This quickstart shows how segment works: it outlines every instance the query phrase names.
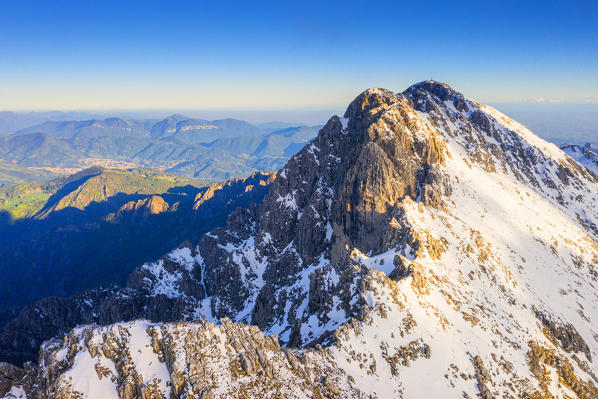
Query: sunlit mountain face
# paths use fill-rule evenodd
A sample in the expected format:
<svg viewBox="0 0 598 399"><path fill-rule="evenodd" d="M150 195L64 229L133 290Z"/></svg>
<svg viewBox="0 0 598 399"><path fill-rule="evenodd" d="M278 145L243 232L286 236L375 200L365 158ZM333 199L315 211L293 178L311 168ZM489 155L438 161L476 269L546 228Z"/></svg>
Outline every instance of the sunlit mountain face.
<svg viewBox="0 0 598 399"><path fill-rule="evenodd" d="M39 362L22 369L4 365L3 395L62 398L78 395L84 397L348 397L408 398L431 397L534 398L597 398L598 330L593 318L598 312L598 201L598 178L591 166L592 146L558 148L495 109L471 100L443 83L425 80L400 93L372 88L355 97L342 117L334 116L274 176L257 179L268 191L262 199L232 211L223 225L153 261L138 266L128 275L126 288L99 293L93 290L70 299L66 306L87 306L95 324L79 326L58 310L64 306L41 300L4 327L0 340L3 351L34 350L42 338L26 326L56 325L57 337L47 336L39 348ZM217 195L216 188L197 199L197 207Z"/></svg>

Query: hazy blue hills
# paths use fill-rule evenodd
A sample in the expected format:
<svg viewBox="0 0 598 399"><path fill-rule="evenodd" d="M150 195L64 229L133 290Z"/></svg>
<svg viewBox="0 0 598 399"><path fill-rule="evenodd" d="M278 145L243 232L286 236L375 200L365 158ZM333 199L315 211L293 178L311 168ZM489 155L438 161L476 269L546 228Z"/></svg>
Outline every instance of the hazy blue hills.
<svg viewBox="0 0 598 399"><path fill-rule="evenodd" d="M71 112L57 111L15 112L11 111L0 111L0 134L8 134L13 133L18 130L49 121L82 120L96 118L99 116L91 113L75 111Z"/></svg>
<svg viewBox="0 0 598 399"><path fill-rule="evenodd" d="M74 167L74 160L80 158L79 152L69 144L66 140L54 138L44 133L39 133L5 136L0 136L0 158L17 164L22 166L59 167L68 165Z"/></svg>
<svg viewBox="0 0 598 399"><path fill-rule="evenodd" d="M181 115L171 115L171 116L158 122L151 127L151 136L159 138L168 137L175 137L181 140L192 143L207 143L222 138L259 136L272 130L268 128L262 128L241 120L231 119L226 119L210 121L201 119L184 119L185 117Z"/></svg>
<svg viewBox="0 0 598 399"><path fill-rule="evenodd" d="M41 132L52 137L62 138L79 137L86 138L107 136L110 137L148 137L149 133L147 129L147 124L151 125L153 121L129 121L118 118L107 118L105 119L93 119L82 121L50 121L19 130L14 134L19 135L24 135Z"/></svg>
<svg viewBox="0 0 598 399"><path fill-rule="evenodd" d="M307 126L286 128L264 136L252 137L235 137L218 139L204 146L212 150L229 151L235 153L244 153L259 156L277 156L282 154L286 157L290 157L300 150L305 143L315 136L316 129Z"/></svg>
<svg viewBox="0 0 598 399"><path fill-rule="evenodd" d="M82 138L101 137L136 137L140 138L147 137L157 138L174 137L190 143L207 143L222 138L249 136L258 136L269 133L278 129L266 126L260 127L244 121L230 118L210 121L209 120L189 118L179 114L174 114L161 120L152 119L134 120L127 120L119 118L92 119L81 121L48 121L16 131L14 135L23 135L40 132L52 137L63 138L78 137Z"/></svg>
<svg viewBox="0 0 598 399"><path fill-rule="evenodd" d="M257 170L268 171L277 170L306 143L317 134L320 126L295 126L282 122L274 122L257 125L235 119L208 120L192 118L179 114L174 114L162 119L133 119L111 118L70 121L48 121L18 130L11 135L0 135L0 159L13 168L46 168L45 173L68 173L92 166L127 168L136 167L153 167L175 174L212 181L218 181L247 175ZM0 162L0 176L9 174ZM24 181L15 179L12 184ZM11 183L9 177L3 183Z"/></svg>
<svg viewBox="0 0 598 399"><path fill-rule="evenodd" d="M278 130L297 126L297 124L279 121L270 121L272 122L267 122L258 124L259 128L267 129Z"/></svg>

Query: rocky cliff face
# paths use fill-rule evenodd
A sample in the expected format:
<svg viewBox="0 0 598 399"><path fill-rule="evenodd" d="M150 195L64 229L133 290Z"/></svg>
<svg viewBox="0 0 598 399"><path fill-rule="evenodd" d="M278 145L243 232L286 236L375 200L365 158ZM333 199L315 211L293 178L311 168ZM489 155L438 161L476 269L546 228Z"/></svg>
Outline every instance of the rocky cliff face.
<svg viewBox="0 0 598 399"><path fill-rule="evenodd" d="M196 249L193 260L177 268L170 265L165 273L154 271L160 265L150 264L137 270L146 277L137 279L148 293L165 291L163 281L187 281L191 278L165 277L170 271L170 275L199 276L196 289L202 302L198 316L212 318L230 317L251 323L280 334L284 342L299 345L322 341L333 329L358 311L351 303L355 293L349 288L362 278L352 258L357 253L380 253L392 248L402 248L415 243L406 228L398 228L402 221L401 207L395 204L408 198L435 207L442 207L442 197L450 193L450 185L440 169L446 158L446 147L436 133L426 131L406 99L382 90L371 90L361 95L350 105L344 118L333 117L323 128L316 139L291 159L281 171L269 194L259 207L239 210L231 216L226 227L207 234ZM190 294L170 286L168 292L174 297ZM333 320L327 315L332 311L343 316ZM400 134L389 135L393 130Z"/></svg>
<svg viewBox="0 0 598 399"><path fill-rule="evenodd" d="M242 396L236 389L244 381L254 381L264 392L246 391L244 397L259 397L263 392L296 397L415 397L597 398L598 330L594 319L598 314L597 180L594 174L558 149L494 109L467 99L443 83L428 81L414 85L401 94L373 88L356 97L342 118L332 117L316 137L284 166L261 205L233 211L226 226L204 235L199 244L138 268L131 277L130 286L147 297L185 302L184 320L224 321L220 331L231 321L254 324L285 346L299 348L292 353L317 359L318 368L304 368L305 377L276 376L274 385L260 359L278 359L276 344L263 357L253 350L219 347L223 358L237 359L244 371L262 370L255 380L229 370L232 360L219 373L207 374L213 397ZM94 331L94 345L106 346L112 339L108 330L130 337L132 325L75 329L70 335L41 349L40 366L12 379L9 387L42 396L56 389L92 397L90 386L74 385L95 379L104 368L116 397L182 397L189 392L201 397L187 375L179 377L172 363L189 364L189 357L213 349L209 342L196 343L179 335L170 342L182 349L173 351L162 344L152 346L153 364L165 364L160 375L135 363L124 374L114 357L73 345L83 331ZM177 325L139 323L148 337L182 328ZM73 347L66 362L52 355L66 347ZM290 361L276 365L285 373L294 367ZM116 353L130 353L131 342L120 346ZM184 328L201 329L208 325L204 321ZM129 374L133 388L123 388ZM52 369L52 379L39 382ZM290 389L284 394L273 389Z"/></svg>

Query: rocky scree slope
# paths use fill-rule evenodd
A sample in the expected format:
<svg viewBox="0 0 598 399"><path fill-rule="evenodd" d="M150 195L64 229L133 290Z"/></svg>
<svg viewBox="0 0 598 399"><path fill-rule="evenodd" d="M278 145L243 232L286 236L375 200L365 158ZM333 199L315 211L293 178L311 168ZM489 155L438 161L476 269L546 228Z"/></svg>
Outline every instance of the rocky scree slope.
<svg viewBox="0 0 598 399"><path fill-rule="evenodd" d="M598 305L597 178L585 167L496 110L467 99L443 83L426 80L399 94L380 89L368 89L350 104L343 118L332 117L314 140L285 165L261 205L235 211L224 227L206 234L196 247L179 250L156 262L143 265L132 274L129 284L149 296L162 296L186 302L188 320L222 321L221 332L231 320L256 325L273 340L295 348L293 356L317 357L317 369L301 366L305 379L288 378L297 365L290 357L278 364L273 375L264 359L279 359L276 351L260 354L252 348L238 349L219 340L201 343L183 338L169 340L169 345L179 345L180 350L164 349L155 331L172 334L182 328L202 329L206 324L151 324L144 322L76 329L63 339L48 342L40 351L40 365L14 374L8 388L29 395L67 397L74 391L91 398L97 380L114 390L111 397L192 397L256 396L315 397L372 397L593 398L598 396ZM146 353L161 372L145 369L135 353ZM239 391L259 380L261 392ZM177 370L200 370L209 383L192 371L181 378ZM117 356L95 349L98 345L116 348ZM209 372L203 362L222 364L218 372ZM216 358L195 355L218 348Z"/></svg>

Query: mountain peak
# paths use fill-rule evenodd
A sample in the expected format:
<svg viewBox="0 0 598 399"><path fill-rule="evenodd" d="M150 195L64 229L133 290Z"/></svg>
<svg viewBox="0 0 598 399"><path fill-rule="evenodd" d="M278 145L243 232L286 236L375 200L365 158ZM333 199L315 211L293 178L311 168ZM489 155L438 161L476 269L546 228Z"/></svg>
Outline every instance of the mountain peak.
<svg viewBox="0 0 598 399"><path fill-rule="evenodd" d="M350 389L364 390L362 397L541 397L567 397L573 391L578 398L598 397L593 371L598 365L598 330L591 316L598 312L597 272L598 238L598 180L579 164L500 112L467 99L444 83L425 80L400 93L375 88L364 91L351 102L342 119L334 115L313 139L282 168L262 203L232 212L225 226L206 233L195 247L175 250L157 262L145 264L136 270L137 290L153 298L174 297L191 310L185 318L249 322L300 352L320 357L317 381L334 382L335 397L360 397ZM265 356L245 350L238 361L248 375ZM168 369L161 380L181 381L187 375ZM56 357L64 350L47 346L46 358ZM215 186L201 198L215 196L219 188ZM70 364L78 364L70 351L66 355ZM52 384L61 388L68 381L59 379ZM423 374L431 376L427 384L420 384ZM181 358L182 369L193 369Z"/></svg>
<svg viewBox="0 0 598 399"><path fill-rule="evenodd" d="M174 113L164 119L178 121L188 120L192 118L190 118L182 114Z"/></svg>
<svg viewBox="0 0 598 399"><path fill-rule="evenodd" d="M377 88L370 88L358 95L349 105L344 115L344 117L355 123L369 123L371 120L379 110L387 108L398 100L397 96L389 90Z"/></svg>
<svg viewBox="0 0 598 399"><path fill-rule="evenodd" d="M426 80L417 83L409 87L405 92L411 92L417 90L425 90L431 93L436 95L444 101L451 99L454 94L458 94L451 86L446 83L433 80Z"/></svg>

